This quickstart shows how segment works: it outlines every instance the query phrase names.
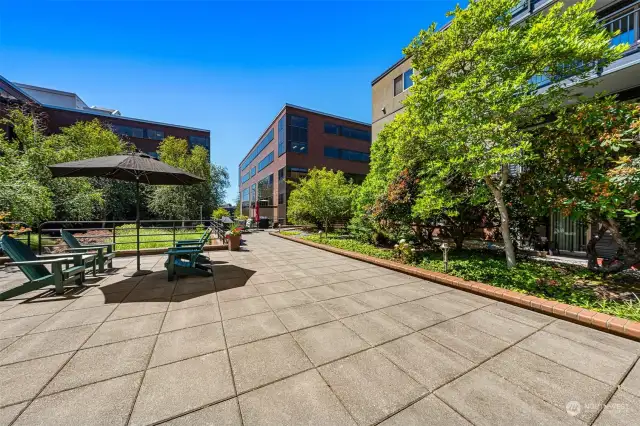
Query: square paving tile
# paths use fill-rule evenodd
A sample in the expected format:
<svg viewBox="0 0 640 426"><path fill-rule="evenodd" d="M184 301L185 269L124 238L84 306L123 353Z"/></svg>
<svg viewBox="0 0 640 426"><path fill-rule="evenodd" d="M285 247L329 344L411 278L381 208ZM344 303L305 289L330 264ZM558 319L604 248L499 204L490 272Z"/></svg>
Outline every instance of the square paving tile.
<svg viewBox="0 0 640 426"><path fill-rule="evenodd" d="M452 319L435 325L422 330L421 333L444 346L474 362L479 363L487 359L508 347L509 343L494 337L472 327L466 325L456 319Z"/></svg>
<svg viewBox="0 0 640 426"><path fill-rule="evenodd" d="M259 294L255 286L243 286L241 287L237 287L224 290L217 293L219 302L226 302L230 301L237 300L258 296Z"/></svg>
<svg viewBox="0 0 640 426"><path fill-rule="evenodd" d="M328 285L335 290L345 296L368 291L375 290L374 287L361 281L357 280L349 281Z"/></svg>
<svg viewBox="0 0 640 426"><path fill-rule="evenodd" d="M617 354L623 357L640 355L640 343L632 340L614 335L562 320L557 320L543 329L545 332L552 333L580 343L603 351Z"/></svg>
<svg viewBox="0 0 640 426"><path fill-rule="evenodd" d="M380 272L374 269L361 269L350 271L344 272L345 276L352 280L356 280L374 277L379 276Z"/></svg>
<svg viewBox="0 0 640 426"><path fill-rule="evenodd" d="M621 386L621 388L628 392L633 394L638 397L640 397L640 362L637 362L636 364L626 377Z"/></svg>
<svg viewBox="0 0 640 426"><path fill-rule="evenodd" d="M336 270L330 267L319 267L307 269L306 268L304 272L308 275L311 276L317 276L329 274L338 272Z"/></svg>
<svg viewBox="0 0 640 426"><path fill-rule="evenodd" d="M166 315L161 331L162 333L166 332L194 326L220 321L220 315L218 306L214 305L205 305L201 306L173 311L169 311Z"/></svg>
<svg viewBox="0 0 640 426"><path fill-rule="evenodd" d="M286 334L280 336L258 341L229 349L230 356L236 385L238 392L244 392L313 367L303 352L290 335Z"/></svg>
<svg viewBox="0 0 640 426"><path fill-rule="evenodd" d="M84 325L94 324L103 322L115 310L115 305L109 305L105 306L78 310L61 312L55 314L33 330L31 333L36 333L50 331L59 329L68 328Z"/></svg>
<svg viewBox="0 0 640 426"><path fill-rule="evenodd" d="M63 300L46 300L23 303L18 304L5 311L0 314L0 321L16 318L49 314L53 314L60 311L74 301L65 299Z"/></svg>
<svg viewBox="0 0 640 426"><path fill-rule="evenodd" d="M192 278L180 278L174 290L173 295L177 295L197 293L206 292L214 292L214 283L212 278L208 278L201 280L196 280Z"/></svg>
<svg viewBox="0 0 640 426"><path fill-rule="evenodd" d="M281 281L285 279L284 275L283 277L284 271L283 274L278 273L256 274L250 278L249 283L253 285L263 284L271 282ZM289 272L294 272L292 271L286 271ZM301 275L304 276L306 275Z"/></svg>
<svg viewBox="0 0 640 426"><path fill-rule="evenodd" d="M82 424L103 426L126 425L142 376L142 372L124 376L36 399L16 421L14 425L78 425Z"/></svg>
<svg viewBox="0 0 640 426"><path fill-rule="evenodd" d="M336 319L340 319L346 317L370 311L375 309L351 296L346 297L342 297L321 302L320 305L333 315Z"/></svg>
<svg viewBox="0 0 640 426"><path fill-rule="evenodd" d="M185 413L189 411L234 396L234 389L226 351L219 351L213 353L146 370L147 371L134 407L130 422L131 425L145 425Z"/></svg>
<svg viewBox="0 0 640 426"><path fill-rule="evenodd" d="M303 289L313 287L329 284L330 283L324 282L327 280L321 280L321 277L304 277L300 278L297 278L287 281L292 284L295 288L299 289Z"/></svg>
<svg viewBox="0 0 640 426"><path fill-rule="evenodd" d="M456 412L432 394L421 400L381 423L380 426L422 426L426 425L457 426L471 426L471 424Z"/></svg>
<svg viewBox="0 0 640 426"><path fill-rule="evenodd" d="M78 298L61 311L66 311L98 307L110 304L116 304L122 302L125 297L127 296L128 292L121 292L105 294L101 292L98 292L94 294L87 294Z"/></svg>
<svg viewBox="0 0 640 426"><path fill-rule="evenodd" d="M2 350L10 345L18 339L18 337L16 337L12 338L0 339L0 351L2 351Z"/></svg>
<svg viewBox="0 0 640 426"><path fill-rule="evenodd" d="M638 420L640 417L640 398L637 397L621 390L618 390L604 408L594 424L596 426L630 425L637 424Z"/></svg>
<svg viewBox="0 0 640 426"><path fill-rule="evenodd" d="M130 339L158 334L164 318L164 313L158 313L139 317L128 318L112 321L108 321L102 324L83 346L84 348L122 341Z"/></svg>
<svg viewBox="0 0 640 426"><path fill-rule="evenodd" d="M5 349L0 354L0 365L12 363L76 350L81 347L93 332L97 329L98 324L91 325L53 331L44 333L32 334L24 336Z"/></svg>
<svg viewBox="0 0 640 426"><path fill-rule="evenodd" d="M412 333L412 329L403 325L380 311L375 311L342 319L342 323L355 332L370 345L375 346L396 338Z"/></svg>
<svg viewBox="0 0 640 426"><path fill-rule="evenodd" d="M258 285L255 286L255 288L260 295L266 295L270 294L286 292L296 290L296 288L289 281L283 280L284 281L279 281Z"/></svg>
<svg viewBox="0 0 640 426"><path fill-rule="evenodd" d="M227 345L230 347L247 343L288 332L285 327L272 311L233 319L224 322L224 331L226 338Z"/></svg>
<svg viewBox="0 0 640 426"><path fill-rule="evenodd" d="M259 313L271 310L269 306L261 296L229 302L220 303L220 307L223 320L227 320Z"/></svg>
<svg viewBox="0 0 640 426"><path fill-rule="evenodd" d="M315 276L313 278L322 285L334 284L351 280L352 279L339 272L331 273ZM303 278L299 280L304 280L307 278ZM294 280L297 281L298 279Z"/></svg>
<svg viewBox="0 0 640 426"><path fill-rule="evenodd" d="M504 303L498 302L482 308L482 310L528 325L536 328L540 328L556 320L555 318L545 314L539 313Z"/></svg>
<svg viewBox="0 0 640 426"><path fill-rule="evenodd" d="M140 371L145 369L155 341L154 335L141 338L82 350L78 351L42 392L45 395L116 377Z"/></svg>
<svg viewBox="0 0 640 426"><path fill-rule="evenodd" d="M316 301L321 301L325 300L332 299L344 296L344 293L333 288L329 285L320 286L307 288L302 291L311 298Z"/></svg>
<svg viewBox="0 0 640 426"><path fill-rule="evenodd" d="M376 290L367 292L354 295L353 298L363 303L376 309L380 309L389 306L399 304L405 302L405 300L384 290Z"/></svg>
<svg viewBox="0 0 640 426"><path fill-rule="evenodd" d="M376 423L415 401L429 391L402 371L375 349L366 351L332 363L319 368L319 372L358 423L363 425Z"/></svg>
<svg viewBox="0 0 640 426"><path fill-rule="evenodd" d="M143 288L139 289L136 287L132 292L128 294L124 300L125 303L135 302L139 302L156 299L170 299L174 292L174 283L169 285L164 285L160 287L147 288Z"/></svg>
<svg viewBox="0 0 640 426"><path fill-rule="evenodd" d="M467 325L510 343L514 343L536 331L536 329L518 322L484 311L478 310L458 317L459 321Z"/></svg>
<svg viewBox="0 0 640 426"><path fill-rule="evenodd" d="M169 307L169 311L187 308L204 305L217 304L217 297L216 293L208 292L203 292L199 293L194 293L178 295L173 296Z"/></svg>
<svg viewBox="0 0 640 426"><path fill-rule="evenodd" d="M561 410L548 403L525 390L486 370L476 369L439 389L434 394L474 424L511 426L516 425L530 425L534 418L537 425L585 425L582 422L568 415L565 409Z"/></svg>
<svg viewBox="0 0 640 426"><path fill-rule="evenodd" d="M23 317L0 321L0 339L21 336L29 332L34 329L53 315L51 314L47 314L45 315L41 315L29 317Z"/></svg>
<svg viewBox="0 0 640 426"><path fill-rule="evenodd" d="M418 333L414 333L383 345L379 348L381 352L413 378L427 387L431 391L448 382L472 368L474 364L465 358Z"/></svg>
<svg viewBox="0 0 640 426"><path fill-rule="evenodd" d="M448 319L456 317L467 313L476 309L476 308L470 306L462 303L456 300L451 297L451 292L447 292L416 300L414 302L429 309L430 310L439 314Z"/></svg>
<svg viewBox="0 0 640 426"><path fill-rule="evenodd" d="M272 294L263 297L273 310L282 309L305 304L312 303L313 299L308 296L300 290L291 291L282 293Z"/></svg>
<svg viewBox="0 0 640 426"><path fill-rule="evenodd" d="M167 309L169 305L169 299L157 299L155 300L141 302L123 303L118 306L108 318L107 321L140 316L163 312L164 313Z"/></svg>
<svg viewBox="0 0 640 426"><path fill-rule="evenodd" d="M589 376L614 386L619 382L627 371L635 361L635 357L629 356L622 356L616 353L606 352L544 331L540 331L520 342L517 346L544 357Z"/></svg>
<svg viewBox="0 0 640 426"><path fill-rule="evenodd" d="M332 321L334 320L334 317L330 314L319 304L307 304L276 311L276 313L282 322L289 331L293 331Z"/></svg>
<svg viewBox="0 0 640 426"><path fill-rule="evenodd" d="M0 426L9 426L11 423L26 406L29 403L26 402L14 405L5 407L0 409Z"/></svg>
<svg viewBox="0 0 640 426"><path fill-rule="evenodd" d="M164 426L191 426L195 425L228 426L242 426L242 422L237 401L233 398L177 418L161 424Z"/></svg>
<svg viewBox="0 0 640 426"><path fill-rule="evenodd" d="M152 367L173 362L180 360L197 356L220 350L225 349L224 338L221 323L217 322L178 330L159 335L148 367Z"/></svg>
<svg viewBox="0 0 640 426"><path fill-rule="evenodd" d="M454 289L450 292L448 292L450 299L470 306L474 308L480 308L497 303L495 300L469 292L456 289Z"/></svg>
<svg viewBox="0 0 640 426"><path fill-rule="evenodd" d="M66 353L35 360L26 361L0 367L0 407L26 401L35 397L71 356L71 353Z"/></svg>
<svg viewBox="0 0 640 426"><path fill-rule="evenodd" d="M296 280L294 279L310 276L309 274L302 270L294 270L290 271L286 271L281 274L285 279L290 280Z"/></svg>
<svg viewBox="0 0 640 426"><path fill-rule="evenodd" d="M355 425L355 423L338 399L315 370L311 370L261 388L240 396L239 401L244 424L249 425L316 425Z"/></svg>
<svg viewBox="0 0 640 426"><path fill-rule="evenodd" d="M527 351L513 347L486 362L480 368L487 369L563 410L569 401L579 401L583 408L577 417L590 424L615 388Z"/></svg>
<svg viewBox="0 0 640 426"><path fill-rule="evenodd" d="M415 330L419 330L437 323L444 321L446 317L427 308L415 302L409 302L397 305L382 309L383 312L391 317Z"/></svg>
<svg viewBox="0 0 640 426"><path fill-rule="evenodd" d="M411 301L422 298L430 296L436 293L430 289L422 286L418 283L406 283L408 284L403 284L386 288L385 291L397 296L407 301Z"/></svg>
<svg viewBox="0 0 640 426"><path fill-rule="evenodd" d="M317 366L354 353L371 347L355 333L338 321L332 322L297 331L292 334L293 336L303 349L312 362Z"/></svg>

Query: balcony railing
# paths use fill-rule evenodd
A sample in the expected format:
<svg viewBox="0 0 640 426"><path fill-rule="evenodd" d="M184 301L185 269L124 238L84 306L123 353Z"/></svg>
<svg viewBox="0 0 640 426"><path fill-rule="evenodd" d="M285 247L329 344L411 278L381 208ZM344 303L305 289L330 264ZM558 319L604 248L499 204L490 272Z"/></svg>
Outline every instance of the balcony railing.
<svg viewBox="0 0 640 426"><path fill-rule="evenodd" d="M619 34L613 37L611 42L613 46L625 43L630 44L630 50L638 47L639 37L638 28L640 24L640 2L636 2L620 11L615 12L602 19L605 28L611 32L619 32Z"/></svg>

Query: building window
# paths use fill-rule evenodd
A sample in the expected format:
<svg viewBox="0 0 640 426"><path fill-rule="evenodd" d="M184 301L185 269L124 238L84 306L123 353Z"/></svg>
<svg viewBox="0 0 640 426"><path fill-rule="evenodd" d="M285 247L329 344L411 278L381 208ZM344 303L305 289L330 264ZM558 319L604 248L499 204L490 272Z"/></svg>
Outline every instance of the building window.
<svg viewBox="0 0 640 426"><path fill-rule="evenodd" d="M241 166L241 170L247 169L251 163L269 144L274 138L274 129L272 128L259 143L250 153L242 163Z"/></svg>
<svg viewBox="0 0 640 426"><path fill-rule="evenodd" d="M144 129L142 128L118 125L114 125L113 128L114 132L121 135L126 136L140 138L144 138Z"/></svg>
<svg viewBox="0 0 640 426"><path fill-rule="evenodd" d="M254 182L251 187L251 205L255 205L256 197L256 185Z"/></svg>
<svg viewBox="0 0 640 426"><path fill-rule="evenodd" d="M341 135L345 137L350 138L356 139L368 142L371 142L371 132L367 130L362 130L348 127L344 126L341 126Z"/></svg>
<svg viewBox="0 0 640 426"><path fill-rule="evenodd" d="M204 137L196 136L191 135L190 137L189 135L189 144L191 148L195 147L196 146L201 146L206 149L209 150L210 143L208 137Z"/></svg>
<svg viewBox="0 0 640 426"><path fill-rule="evenodd" d="M279 156L283 155L286 151L286 135L285 130L286 120L286 116L283 116L278 122L278 156Z"/></svg>
<svg viewBox="0 0 640 426"><path fill-rule="evenodd" d="M278 196L278 203L279 205L284 204L284 193L279 193Z"/></svg>
<svg viewBox="0 0 640 426"><path fill-rule="evenodd" d="M337 125L332 123L326 122L324 124L324 133L338 135L340 134L340 126Z"/></svg>
<svg viewBox="0 0 640 426"><path fill-rule="evenodd" d="M287 169L287 179L296 181L306 176L309 170L305 168L301 168L291 167Z"/></svg>
<svg viewBox="0 0 640 426"><path fill-rule="evenodd" d="M404 90L406 90L413 85L413 81L411 78L411 77L413 74L413 69L409 69L403 74L404 80Z"/></svg>
<svg viewBox="0 0 640 426"><path fill-rule="evenodd" d="M285 178L285 169L284 167L278 170L278 181L283 181Z"/></svg>
<svg viewBox="0 0 640 426"><path fill-rule="evenodd" d="M308 146L308 119L304 117L292 115L286 115L289 122L287 133L289 147L288 151L298 153L306 154Z"/></svg>
<svg viewBox="0 0 640 426"><path fill-rule="evenodd" d="M403 92L403 76L401 75L394 79L394 96L396 96Z"/></svg>
<svg viewBox="0 0 640 426"><path fill-rule="evenodd" d="M324 153L325 157L340 159L349 161L362 162L369 162L370 158L370 153L349 150L332 147L324 147Z"/></svg>
<svg viewBox="0 0 640 426"><path fill-rule="evenodd" d="M248 208L249 206L249 188L247 188L242 191L241 203L243 208Z"/></svg>
<svg viewBox="0 0 640 426"><path fill-rule="evenodd" d="M413 74L413 69L411 68L395 78L394 81L394 96L398 95L412 86L413 84L411 77Z"/></svg>
<svg viewBox="0 0 640 426"><path fill-rule="evenodd" d="M146 129L146 131L147 139L158 140L163 140L164 138L164 132L162 131L151 129Z"/></svg>
<svg viewBox="0 0 640 426"><path fill-rule="evenodd" d="M247 174L243 175L241 181L243 184L248 181L251 177L250 173L245 173Z"/></svg>
<svg viewBox="0 0 640 426"><path fill-rule="evenodd" d="M258 171L262 170L274 161L274 152L272 151L266 156L258 163Z"/></svg>
<svg viewBox="0 0 640 426"><path fill-rule="evenodd" d="M257 190L258 202L261 207L273 206L273 173L264 178L259 181L257 185Z"/></svg>
<svg viewBox="0 0 640 426"><path fill-rule="evenodd" d="M250 175L251 177L255 176L256 172L256 167L254 167L256 166L252 167L250 171Z"/></svg>

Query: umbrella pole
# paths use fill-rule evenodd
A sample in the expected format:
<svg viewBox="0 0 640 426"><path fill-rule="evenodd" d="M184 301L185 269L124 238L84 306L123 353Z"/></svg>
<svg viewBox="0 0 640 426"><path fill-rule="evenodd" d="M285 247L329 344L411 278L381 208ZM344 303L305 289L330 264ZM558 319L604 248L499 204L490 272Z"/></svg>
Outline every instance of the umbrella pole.
<svg viewBox="0 0 640 426"><path fill-rule="evenodd" d="M140 271L140 206L139 183L139 177L136 180L136 241L137 263L137 271Z"/></svg>

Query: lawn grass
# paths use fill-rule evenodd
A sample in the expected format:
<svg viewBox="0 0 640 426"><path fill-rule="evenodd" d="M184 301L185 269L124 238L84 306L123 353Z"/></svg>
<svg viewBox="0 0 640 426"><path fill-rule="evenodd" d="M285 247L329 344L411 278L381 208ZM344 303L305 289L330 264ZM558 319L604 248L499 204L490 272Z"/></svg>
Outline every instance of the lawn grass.
<svg viewBox="0 0 640 426"><path fill-rule="evenodd" d="M301 233L301 231L280 231L281 236L282 235L289 236L293 236L300 235Z"/></svg>
<svg viewBox="0 0 640 426"><path fill-rule="evenodd" d="M173 229L140 228L140 248L166 248L174 246ZM116 228L116 251L121 250L136 250L136 231L135 226L126 225ZM204 231L204 228L200 229L176 229L175 234L175 241L200 239ZM113 239L109 237L109 243Z"/></svg>
<svg viewBox="0 0 640 426"><path fill-rule="evenodd" d="M553 300L640 322L640 300L633 298L626 300L612 300L602 296L596 291L599 286L615 285L615 277L604 280L603 277L579 266L550 264L529 259L519 259L516 267L508 270L503 254L484 250L449 251L448 274L468 280L476 281L543 298ZM394 259L394 251L345 237L330 234L327 238L317 235L304 236L303 239L383 259ZM431 271L444 272L444 264L441 253L424 251L420 253L412 265Z"/></svg>

